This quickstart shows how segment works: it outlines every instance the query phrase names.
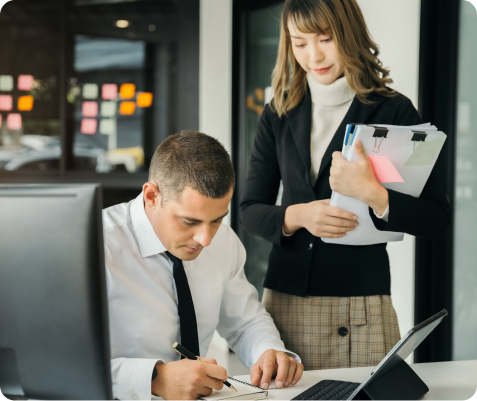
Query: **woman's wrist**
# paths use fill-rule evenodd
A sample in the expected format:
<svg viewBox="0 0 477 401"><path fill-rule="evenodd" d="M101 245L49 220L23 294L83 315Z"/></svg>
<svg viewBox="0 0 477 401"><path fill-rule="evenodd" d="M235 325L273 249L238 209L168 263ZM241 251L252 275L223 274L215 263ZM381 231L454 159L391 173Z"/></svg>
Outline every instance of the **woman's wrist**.
<svg viewBox="0 0 477 401"><path fill-rule="evenodd" d="M360 200L367 204L370 207L377 213L381 216L385 212L389 205L389 195L387 190L376 182L376 184L371 187L368 191L364 191L362 197L360 197Z"/></svg>
<svg viewBox="0 0 477 401"><path fill-rule="evenodd" d="M300 223L300 218L301 204L294 205L288 206L285 212L284 219L282 227L284 232L287 234L293 233L303 227Z"/></svg>

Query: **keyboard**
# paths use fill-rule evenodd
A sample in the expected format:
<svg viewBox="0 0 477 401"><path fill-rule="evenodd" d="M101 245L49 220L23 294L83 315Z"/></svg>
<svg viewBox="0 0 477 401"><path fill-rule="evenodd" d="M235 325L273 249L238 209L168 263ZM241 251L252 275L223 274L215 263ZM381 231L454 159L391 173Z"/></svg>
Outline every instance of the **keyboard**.
<svg viewBox="0 0 477 401"><path fill-rule="evenodd" d="M323 380L318 383L297 396L292 400L347 400L348 398L361 383L348 382L344 381L328 380Z"/></svg>

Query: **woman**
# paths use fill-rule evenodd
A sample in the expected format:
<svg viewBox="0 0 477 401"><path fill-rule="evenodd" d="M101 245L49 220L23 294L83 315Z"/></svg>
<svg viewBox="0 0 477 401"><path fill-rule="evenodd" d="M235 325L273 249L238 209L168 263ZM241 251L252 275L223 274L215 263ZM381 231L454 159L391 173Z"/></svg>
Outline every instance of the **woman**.
<svg viewBox="0 0 477 401"><path fill-rule="evenodd" d="M448 201L434 169L420 197L416 198L381 187L375 179L371 165L359 141L355 148L360 157L359 163L348 163L340 154L346 125L350 123L409 125L419 124L421 119L409 99L387 87L392 81L378 58L378 47L370 37L362 14L355 0L287 0L283 8L278 56L273 75L274 99L265 109L261 117L250 162L247 183L241 203L241 221L248 231L273 243L264 285L265 289L263 303L274 319L288 349L300 355L306 369L326 369L376 365L400 338L398 322L390 296L390 271L386 245L349 246L323 243L320 239L342 237L359 224L359 217L328 205L332 190L361 199L367 205L377 230L402 232L429 239L441 238L450 222ZM281 180L283 184L282 206L274 206Z"/></svg>

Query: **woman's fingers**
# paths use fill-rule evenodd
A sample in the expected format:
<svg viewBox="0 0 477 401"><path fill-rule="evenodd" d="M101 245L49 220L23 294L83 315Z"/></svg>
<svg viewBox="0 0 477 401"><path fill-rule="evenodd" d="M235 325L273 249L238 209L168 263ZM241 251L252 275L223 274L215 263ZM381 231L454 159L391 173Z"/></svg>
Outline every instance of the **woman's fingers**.
<svg viewBox="0 0 477 401"><path fill-rule="evenodd" d="M356 221L359 217L355 215L354 214L333 206L328 206L326 209L326 213L328 216L335 217L352 221Z"/></svg>
<svg viewBox="0 0 477 401"><path fill-rule="evenodd" d="M360 224L355 220L351 220L340 218L328 216L322 221L326 224L331 226L342 227L354 228L358 226Z"/></svg>

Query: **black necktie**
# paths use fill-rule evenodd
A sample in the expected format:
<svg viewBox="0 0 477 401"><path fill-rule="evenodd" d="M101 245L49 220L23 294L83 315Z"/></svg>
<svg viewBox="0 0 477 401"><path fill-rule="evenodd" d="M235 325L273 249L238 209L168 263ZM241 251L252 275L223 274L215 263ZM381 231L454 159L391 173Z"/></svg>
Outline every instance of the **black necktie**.
<svg viewBox="0 0 477 401"><path fill-rule="evenodd" d="M178 298L178 311L180 319L181 344L195 355L200 356L199 342L196 317L195 310L191 293L186 274L181 260L170 253L171 252L166 251L167 256L173 261L173 274L176 286Z"/></svg>

